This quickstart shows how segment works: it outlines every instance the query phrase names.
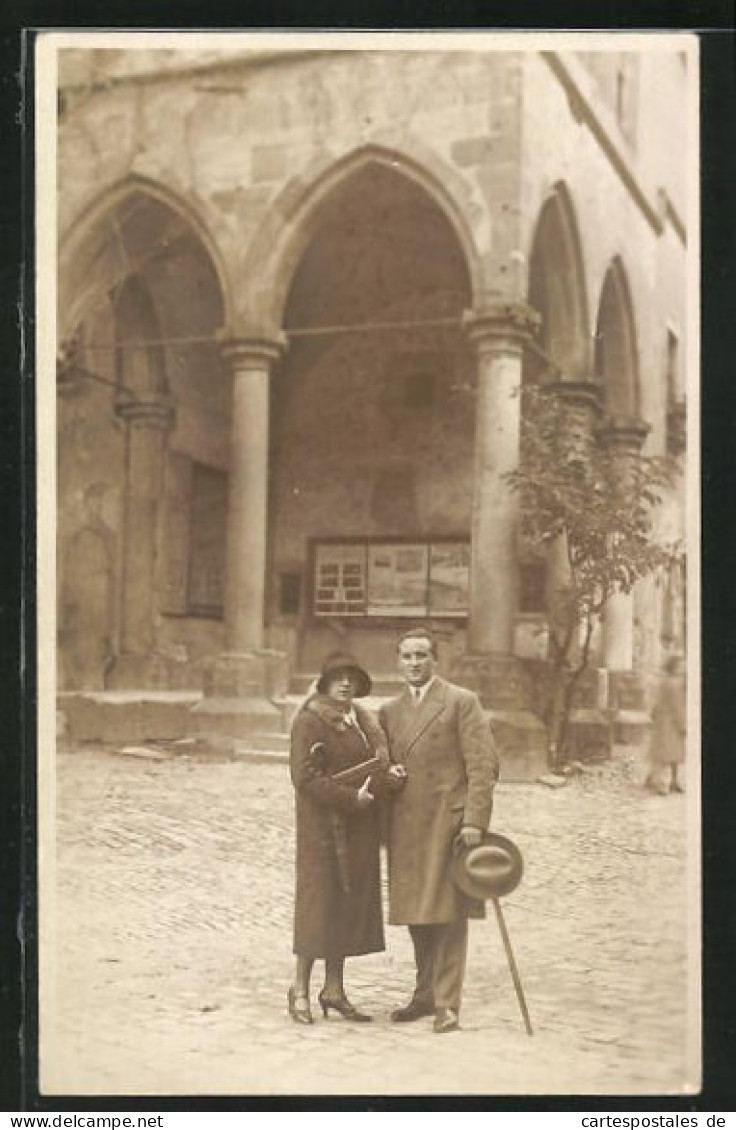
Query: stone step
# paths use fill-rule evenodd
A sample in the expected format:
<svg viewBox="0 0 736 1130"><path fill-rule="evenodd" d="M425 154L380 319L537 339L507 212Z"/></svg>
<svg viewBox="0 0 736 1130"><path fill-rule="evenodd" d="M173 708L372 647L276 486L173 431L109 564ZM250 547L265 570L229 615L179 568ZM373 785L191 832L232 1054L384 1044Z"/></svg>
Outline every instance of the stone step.
<svg viewBox="0 0 736 1130"><path fill-rule="evenodd" d="M261 699L212 700L195 691L137 691L66 692L57 697L57 732L60 748L83 743L133 747L154 743L182 743L171 748L173 753L187 754L187 739L196 756L218 755L268 761L288 760L289 733L294 716L305 700L306 693L293 693L271 702ZM651 721L646 711L633 710L607 711L578 709L572 712L570 737L573 755L581 761L600 761L610 757L612 741L631 747L645 745ZM543 725L526 711L493 711L489 712L501 756L503 780L535 780L544 769L546 743ZM387 677L376 679L375 693L359 702L376 714L387 700L402 689L402 682ZM302 677L308 687L309 676Z"/></svg>
<svg viewBox="0 0 736 1130"><path fill-rule="evenodd" d="M69 692L60 694L57 699L57 710L63 717L62 726L66 742L91 742L141 744L157 739L172 740L190 733L192 710L202 699L201 693L190 691L99 691L95 692Z"/></svg>
<svg viewBox="0 0 736 1130"><path fill-rule="evenodd" d="M252 752L260 751L272 754L280 753L288 756L289 746L289 734L285 731L275 732L253 733L237 744L247 746L248 750Z"/></svg>
<svg viewBox="0 0 736 1130"><path fill-rule="evenodd" d="M203 737L220 734L226 734L239 740L248 739L254 732L279 734L283 732L285 723L283 711L280 707L264 698L253 698L243 697L230 699L203 697L192 710L189 721L191 734Z"/></svg>
<svg viewBox="0 0 736 1130"><path fill-rule="evenodd" d="M281 710L283 727L288 733L293 722L294 717L302 705L308 698L308 693L290 693L274 702ZM389 701L401 690L403 684L398 684L396 691L383 694L374 694L358 700L359 705L367 709L377 715L383 704Z"/></svg>
<svg viewBox="0 0 736 1130"><path fill-rule="evenodd" d="M396 673L379 674L371 675L372 685L372 696L382 698L394 697L400 693L405 685L403 679ZM318 677L318 673L295 672L290 675L289 682L289 695L298 695L305 696L314 690Z"/></svg>

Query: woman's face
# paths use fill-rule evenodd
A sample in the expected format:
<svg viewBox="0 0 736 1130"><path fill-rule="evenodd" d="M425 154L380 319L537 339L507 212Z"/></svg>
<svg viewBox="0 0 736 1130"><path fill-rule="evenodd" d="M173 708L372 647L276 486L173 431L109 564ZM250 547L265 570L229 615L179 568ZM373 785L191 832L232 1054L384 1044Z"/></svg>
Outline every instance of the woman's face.
<svg viewBox="0 0 736 1130"><path fill-rule="evenodd" d="M335 703L343 707L351 704L357 690L357 684L355 678L349 670L338 670L331 675L327 684L326 695Z"/></svg>

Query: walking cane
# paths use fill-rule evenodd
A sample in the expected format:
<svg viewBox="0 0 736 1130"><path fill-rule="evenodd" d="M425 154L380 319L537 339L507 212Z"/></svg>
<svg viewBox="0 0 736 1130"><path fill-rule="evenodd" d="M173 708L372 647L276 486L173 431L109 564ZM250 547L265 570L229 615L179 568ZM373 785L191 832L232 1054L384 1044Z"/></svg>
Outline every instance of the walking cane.
<svg viewBox="0 0 736 1130"><path fill-rule="evenodd" d="M513 981L519 1005L522 1015L527 1035L532 1036L533 1032L517 966L512 950L508 933L498 897L493 897L492 901Z"/></svg>
<svg viewBox="0 0 736 1130"><path fill-rule="evenodd" d="M467 850L458 836L453 843L452 877L459 889L472 898L492 901L527 1035L534 1035L520 978L500 904L500 897L511 893L519 885L523 872L523 858L518 848L509 838L494 832L487 831L482 834L481 842Z"/></svg>

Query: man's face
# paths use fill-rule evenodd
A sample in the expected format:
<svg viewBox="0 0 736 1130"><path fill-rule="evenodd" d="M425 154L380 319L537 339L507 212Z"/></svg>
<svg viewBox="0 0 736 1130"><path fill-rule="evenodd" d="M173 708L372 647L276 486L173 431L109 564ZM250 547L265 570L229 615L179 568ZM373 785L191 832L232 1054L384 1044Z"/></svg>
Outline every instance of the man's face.
<svg viewBox="0 0 736 1130"><path fill-rule="evenodd" d="M399 666L407 682L412 686L421 686L428 682L434 675L437 663L432 653L430 641L421 637L417 637L402 641L399 647Z"/></svg>

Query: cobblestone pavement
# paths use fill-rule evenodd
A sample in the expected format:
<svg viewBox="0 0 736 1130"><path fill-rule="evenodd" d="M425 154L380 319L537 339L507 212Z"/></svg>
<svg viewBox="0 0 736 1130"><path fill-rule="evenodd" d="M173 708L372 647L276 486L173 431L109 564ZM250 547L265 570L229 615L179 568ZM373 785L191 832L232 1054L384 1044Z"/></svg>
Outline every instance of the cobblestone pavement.
<svg viewBox="0 0 736 1130"><path fill-rule="evenodd" d="M41 1067L43 1092L92 1094L430 1094L474 1093L499 1094L673 1093L697 1089L697 1062L686 1039L698 1026L688 1011L686 944L686 797L648 795L640 785L640 772L620 762L592 771L554 792L539 785L499 785L493 826L516 839L526 858L526 877L503 905L536 1032L526 1037L494 917L473 923L461 1031L442 1037L432 1034L430 1021L391 1026L387 1012L406 1000L413 981L407 930L388 927L386 953L348 961L347 986L352 999L376 1015L373 1025L353 1026L337 1018L300 1029L286 1017L285 996L291 973L292 795L285 765L189 759L149 760L94 750L59 754L57 778L56 908L46 929L50 1006L42 1017Z"/></svg>

